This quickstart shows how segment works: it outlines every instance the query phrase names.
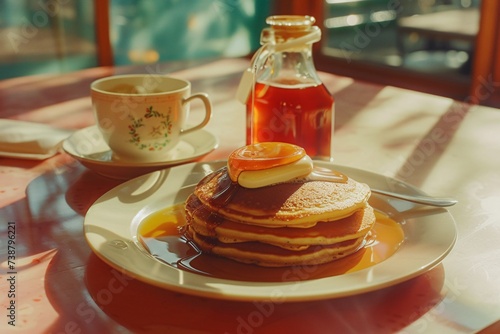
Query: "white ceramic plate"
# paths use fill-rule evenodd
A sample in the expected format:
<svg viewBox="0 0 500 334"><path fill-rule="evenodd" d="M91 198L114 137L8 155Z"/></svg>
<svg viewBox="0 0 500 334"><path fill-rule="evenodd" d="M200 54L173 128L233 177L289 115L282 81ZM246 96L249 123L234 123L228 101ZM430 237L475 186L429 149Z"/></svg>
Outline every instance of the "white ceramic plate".
<svg viewBox="0 0 500 334"><path fill-rule="evenodd" d="M237 281L203 276L175 268L156 259L146 250L138 240L138 227L145 217L169 206L182 202L192 191L194 186L201 178L224 165L225 161L224 162L192 163L147 174L126 182L111 190L96 201L88 211L84 223L85 236L92 250L102 259L110 265L137 279L156 286L189 294L215 298L237 300L269 300L277 296L286 301L298 301L324 299L352 295L393 285L419 275L437 265L450 251L455 243L456 235L455 221L446 209L419 206L408 202L372 195L371 205L389 215L397 221L401 222L405 235L405 240L396 253L384 261L366 269L342 275L318 279L293 282L278 282L274 283ZM408 193L422 193L413 187L393 179L369 172L322 162L314 162L318 165L337 169L357 180L381 189L400 191Z"/></svg>
<svg viewBox="0 0 500 334"><path fill-rule="evenodd" d="M173 148L169 159L163 161L144 163L133 163L113 160L109 146L105 143L103 138L96 126L92 126L77 131L62 143L63 150L73 157L86 167L104 176L116 179L129 179L154 171L192 161L205 155L215 149L218 145L218 139L211 133L202 129L182 136L181 140L177 146Z"/></svg>

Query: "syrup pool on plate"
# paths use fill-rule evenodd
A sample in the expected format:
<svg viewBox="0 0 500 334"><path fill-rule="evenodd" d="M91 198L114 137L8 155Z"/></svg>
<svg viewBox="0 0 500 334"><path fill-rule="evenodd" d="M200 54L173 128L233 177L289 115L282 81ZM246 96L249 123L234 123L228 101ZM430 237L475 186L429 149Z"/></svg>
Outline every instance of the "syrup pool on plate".
<svg viewBox="0 0 500 334"><path fill-rule="evenodd" d="M277 282L307 280L334 276L365 269L383 261L393 255L404 240L404 234L400 224L393 220L383 213L376 211L376 221L365 246L357 252L344 258L320 265L315 265L275 268L262 267L255 265L241 263L199 251L196 246L183 236L180 227L185 225L183 202L156 212L146 217L138 227L138 238L144 247L157 259L173 267L202 275L231 280L259 282Z"/></svg>

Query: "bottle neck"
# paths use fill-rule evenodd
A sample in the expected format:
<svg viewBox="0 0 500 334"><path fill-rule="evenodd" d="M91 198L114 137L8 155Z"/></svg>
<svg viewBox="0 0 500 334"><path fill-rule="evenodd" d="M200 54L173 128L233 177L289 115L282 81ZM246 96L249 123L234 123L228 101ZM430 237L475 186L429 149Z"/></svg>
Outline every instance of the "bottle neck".
<svg viewBox="0 0 500 334"><path fill-rule="evenodd" d="M280 41L275 39L270 29L264 36L266 38L261 39L262 47L257 50L252 58L250 67L244 73L237 90L236 96L239 101L246 103L256 82L277 84L277 80L285 75L290 78L292 78L303 86L316 86L322 84L318 76L315 69L312 58L312 44L321 40L321 30L314 25L307 34L290 38Z"/></svg>
<svg viewBox="0 0 500 334"><path fill-rule="evenodd" d="M271 50L257 74L256 79L257 82L264 82L270 84L290 85L315 86L321 83L315 68L312 56L312 44L306 44L301 46L277 52Z"/></svg>

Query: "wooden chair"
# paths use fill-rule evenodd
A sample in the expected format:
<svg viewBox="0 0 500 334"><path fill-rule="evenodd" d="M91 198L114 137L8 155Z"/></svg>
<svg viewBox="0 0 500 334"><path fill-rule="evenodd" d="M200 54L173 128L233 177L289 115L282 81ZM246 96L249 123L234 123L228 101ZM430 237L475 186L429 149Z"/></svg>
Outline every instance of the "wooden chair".
<svg viewBox="0 0 500 334"><path fill-rule="evenodd" d="M95 24L96 34L97 52L98 62L99 66L112 66L114 62L113 59L113 52L110 39L110 8L108 0L94 0L94 8Z"/></svg>
<svg viewBox="0 0 500 334"><path fill-rule="evenodd" d="M470 89L470 102L472 103L500 107L500 23L497 18L500 13L500 1L494 0L483 0L481 4L481 14L479 30L476 43L473 67L472 81Z"/></svg>

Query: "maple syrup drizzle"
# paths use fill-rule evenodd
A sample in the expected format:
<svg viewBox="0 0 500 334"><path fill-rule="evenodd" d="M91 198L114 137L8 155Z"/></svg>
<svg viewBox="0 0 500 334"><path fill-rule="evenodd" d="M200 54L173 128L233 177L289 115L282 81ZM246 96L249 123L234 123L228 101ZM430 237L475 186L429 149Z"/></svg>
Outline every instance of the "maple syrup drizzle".
<svg viewBox="0 0 500 334"><path fill-rule="evenodd" d="M220 178L217 183L217 187L211 199L214 206L219 207L225 206L228 202L229 203L232 197L235 196L239 189L238 184L234 182L230 179L229 174L225 171L222 172L216 171L213 176L220 175ZM223 167L223 169L227 169L227 167Z"/></svg>
<svg viewBox="0 0 500 334"><path fill-rule="evenodd" d="M190 272L207 276L242 281L267 282L280 282L294 280L305 280L329 277L359 270L370 267L387 259L398 249L404 239L404 234L400 225L383 213L376 211L376 222L363 248L351 255L322 265L269 268L243 263L201 252L192 241L185 237L183 227L186 223L184 214L184 204L182 203L161 210L145 218L139 227L138 234L139 240L152 255L167 265ZM217 224L216 220L209 218L210 224Z"/></svg>

